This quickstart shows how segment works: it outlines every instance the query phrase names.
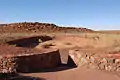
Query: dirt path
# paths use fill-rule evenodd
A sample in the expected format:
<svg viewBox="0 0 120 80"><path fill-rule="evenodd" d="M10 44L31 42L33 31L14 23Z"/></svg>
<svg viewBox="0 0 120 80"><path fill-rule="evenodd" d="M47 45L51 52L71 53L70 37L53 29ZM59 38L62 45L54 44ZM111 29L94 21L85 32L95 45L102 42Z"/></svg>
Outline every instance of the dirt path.
<svg viewBox="0 0 120 80"><path fill-rule="evenodd" d="M47 80L120 80L120 79L117 75L111 74L108 73L95 70L90 70L75 68L77 69L73 69L64 71L55 72L43 73L34 73L24 74L22 75L36 77L45 78Z"/></svg>

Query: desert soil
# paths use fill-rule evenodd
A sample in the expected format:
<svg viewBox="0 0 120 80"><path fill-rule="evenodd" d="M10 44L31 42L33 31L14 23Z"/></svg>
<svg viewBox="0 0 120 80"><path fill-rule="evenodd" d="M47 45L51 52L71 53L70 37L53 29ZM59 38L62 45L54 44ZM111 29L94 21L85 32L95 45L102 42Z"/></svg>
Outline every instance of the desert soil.
<svg viewBox="0 0 120 80"><path fill-rule="evenodd" d="M120 80L120 78L117 74L107 73L109 72L104 72L96 70L89 69L75 68L76 69L72 69L63 71L55 72L41 73L35 73L23 74L21 74L25 76L29 76L43 78L46 80Z"/></svg>
<svg viewBox="0 0 120 80"><path fill-rule="evenodd" d="M26 24L28 23L21 23L17 24L1 25L6 27L0 29L0 49L1 53L5 55L9 54L9 52L16 54L17 54L19 50L26 51L26 49L27 49L34 52L34 50L46 50L59 49L62 58L62 62L65 63L67 62L68 52L69 50L74 49L79 50L83 52L86 52L98 54L103 54L113 52L120 52L120 35L117 30L117 33L115 33L102 31L98 32L94 32L91 30L85 28L85 29L80 28L80 29L72 28L65 28L65 31L64 31L63 27L59 28L55 28L58 26L51 24L46 24L32 23ZM44 72L30 73L20 73L20 75L27 76L42 78L45 80L120 80L120 73L118 72L107 72L99 70L92 69L88 69L81 67L76 67L78 68L67 69L59 71ZM12 45L13 46L7 46L10 44L6 44L6 42L27 37L34 36L42 35L39 31L42 29L43 31L44 32L48 26L53 26L51 27L50 28L51 32L57 29L59 31L61 30L65 32L67 31L72 30L70 31L77 30L77 32L75 31L71 33L62 33L64 32L58 33L45 33L44 35L52 35L53 39L51 40L46 41L37 43L38 44L31 49L30 47L26 47L16 46L17 43ZM79 33L79 31L81 31L82 30L86 32ZM23 29L24 33L20 33ZM42 25L42 26L40 29L39 26ZM33 43L35 42L31 42L29 43ZM12 32L14 32L15 33L10 33ZM31 27L28 26L31 25ZM11 27L11 28L9 27L10 25ZM45 28L43 29L41 28ZM45 32L47 32L46 30ZM59 68L61 68L60 66ZM34 27L35 26L37 27ZM10 32L9 31L10 29ZM6 33L7 32L9 33ZM26 32L28 33L25 33Z"/></svg>

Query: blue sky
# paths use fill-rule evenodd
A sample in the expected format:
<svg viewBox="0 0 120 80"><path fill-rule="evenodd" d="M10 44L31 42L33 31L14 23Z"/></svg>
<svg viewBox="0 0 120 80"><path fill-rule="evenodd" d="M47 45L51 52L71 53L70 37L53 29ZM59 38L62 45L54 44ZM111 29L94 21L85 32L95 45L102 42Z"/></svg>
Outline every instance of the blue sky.
<svg viewBox="0 0 120 80"><path fill-rule="evenodd" d="M69 26L73 26L80 27L80 26L96 30L101 30L112 29L116 29L114 30L120 29L120 0L0 0L0 23L5 23L18 22L22 22L26 21L31 22L44 22L55 23L56 25Z"/></svg>

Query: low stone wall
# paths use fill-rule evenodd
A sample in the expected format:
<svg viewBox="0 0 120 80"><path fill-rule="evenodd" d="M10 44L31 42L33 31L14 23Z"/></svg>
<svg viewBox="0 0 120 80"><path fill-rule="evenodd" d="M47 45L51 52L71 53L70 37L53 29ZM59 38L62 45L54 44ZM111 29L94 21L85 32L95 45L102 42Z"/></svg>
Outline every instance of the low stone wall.
<svg viewBox="0 0 120 80"><path fill-rule="evenodd" d="M72 65L78 66L79 67L83 67L96 69L110 71L120 71L120 54L119 53L115 53L114 55L114 53L110 53L109 55L109 53L103 54L91 54L78 51L72 50L70 50L69 53L69 57L68 64L72 63L69 61L73 61Z"/></svg>
<svg viewBox="0 0 120 80"><path fill-rule="evenodd" d="M58 49L57 51L53 51L48 53L38 54L31 55L27 56L20 56L16 57L19 59L17 60L18 66L17 71L20 72L26 72L37 71L38 69L38 71L46 69L51 69L56 67L60 65L61 63L60 55Z"/></svg>
<svg viewBox="0 0 120 80"><path fill-rule="evenodd" d="M56 51L52 51L47 53L38 54L40 53L36 54L28 54L20 55L12 57L3 56L5 57L0 57L0 73L8 73L23 72L30 72L36 70L51 69L56 67L60 65L61 63L60 55L58 50L54 50Z"/></svg>

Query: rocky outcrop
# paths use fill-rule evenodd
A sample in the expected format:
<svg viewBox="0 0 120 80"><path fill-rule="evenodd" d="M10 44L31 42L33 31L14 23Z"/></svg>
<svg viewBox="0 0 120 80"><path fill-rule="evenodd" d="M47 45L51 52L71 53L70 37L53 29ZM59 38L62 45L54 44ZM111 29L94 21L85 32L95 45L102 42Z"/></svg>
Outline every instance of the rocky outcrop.
<svg viewBox="0 0 120 80"><path fill-rule="evenodd" d="M41 23L37 22L33 23L28 22L24 22L22 23L17 23L5 24L1 24L0 27L0 32L34 32L32 33L37 32L92 32L92 30L86 28L82 28L68 27L60 27L54 24L45 23Z"/></svg>
<svg viewBox="0 0 120 80"><path fill-rule="evenodd" d="M69 61L72 60L73 61L75 66L82 67L90 68L102 70L111 71L120 71L120 53L119 55L120 52L116 53L112 52L114 53L99 54L91 54L78 51L72 50L70 50L69 53L69 59L68 63L72 63Z"/></svg>

